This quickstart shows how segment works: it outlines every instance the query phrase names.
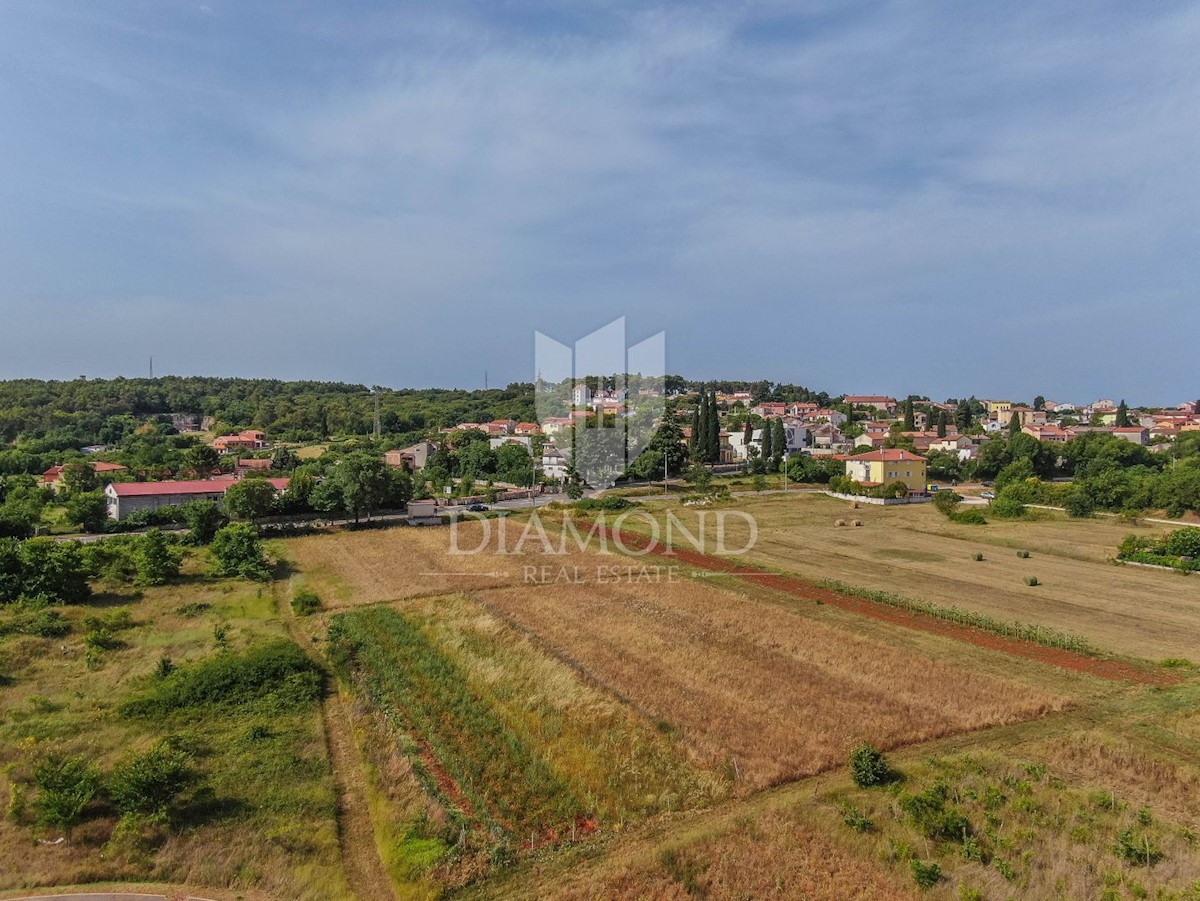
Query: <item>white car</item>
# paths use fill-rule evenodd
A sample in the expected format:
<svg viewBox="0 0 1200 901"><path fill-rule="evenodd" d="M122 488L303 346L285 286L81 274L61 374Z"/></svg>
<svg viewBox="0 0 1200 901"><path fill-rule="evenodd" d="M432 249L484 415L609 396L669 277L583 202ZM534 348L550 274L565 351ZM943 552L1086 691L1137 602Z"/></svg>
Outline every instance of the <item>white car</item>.
<svg viewBox="0 0 1200 901"><path fill-rule="evenodd" d="M981 498L990 500L995 498L995 492L988 490L990 491L984 491L980 494Z"/></svg>

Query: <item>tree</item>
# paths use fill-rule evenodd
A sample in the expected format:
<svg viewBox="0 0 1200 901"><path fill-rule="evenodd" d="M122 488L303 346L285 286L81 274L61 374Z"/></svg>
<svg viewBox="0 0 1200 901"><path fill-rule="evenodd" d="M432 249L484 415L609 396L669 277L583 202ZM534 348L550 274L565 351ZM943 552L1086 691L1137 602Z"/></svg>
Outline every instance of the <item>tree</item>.
<svg viewBox="0 0 1200 901"><path fill-rule="evenodd" d="M311 500L315 508L327 511L340 510L351 514L357 524L364 513L368 516L379 504L387 491L388 475L383 461L371 455L360 452L346 456L328 472L324 480L314 489Z"/></svg>
<svg viewBox="0 0 1200 901"><path fill-rule="evenodd" d="M124 814L164 815L180 794L195 781L196 775L189 755L168 741L161 741L143 753L130 755L117 764L106 782L107 791L119 811Z"/></svg>
<svg viewBox="0 0 1200 901"><path fill-rule="evenodd" d="M299 465L300 461L294 452L288 448L280 448L275 451L272 457L272 461L271 468L276 471L283 472L289 472L295 469Z"/></svg>
<svg viewBox="0 0 1200 901"><path fill-rule="evenodd" d="M712 472L707 466L700 462L696 462L691 466L686 475L686 479L693 488L702 493L707 491L711 486L712 480Z"/></svg>
<svg viewBox="0 0 1200 901"><path fill-rule="evenodd" d="M66 507L66 516L69 521L76 524L83 530L87 532L101 532L107 519L107 499L102 491L92 491L73 494L67 502Z"/></svg>
<svg viewBox="0 0 1200 901"><path fill-rule="evenodd" d="M82 819L85 809L95 796L100 786L100 776L97 768L89 764L81 757L67 757L57 754L51 754L34 765L34 780L38 793L35 803L39 821L45 825L62 828L69 838L73 829Z"/></svg>
<svg viewBox="0 0 1200 901"><path fill-rule="evenodd" d="M197 546L202 546L210 543L218 530L228 524L229 520L225 513L217 504L210 501L199 500L180 505L178 510L189 529L187 539L188 543Z"/></svg>
<svg viewBox="0 0 1200 901"><path fill-rule="evenodd" d="M720 459L720 437L721 425L715 389L709 394L709 409L708 462L717 463Z"/></svg>
<svg viewBox="0 0 1200 901"><path fill-rule="evenodd" d="M1126 401L1122 399L1118 407L1115 420L1115 427L1122 428L1130 427L1132 423L1130 418L1129 411Z"/></svg>
<svg viewBox="0 0 1200 901"><path fill-rule="evenodd" d="M262 477L248 477L235 482L226 491L223 502L225 510L234 518L245 520L254 520L269 515L275 507L277 498L276 491L271 482Z"/></svg>
<svg viewBox="0 0 1200 901"><path fill-rule="evenodd" d="M855 747L851 752L849 760L849 766L854 783L861 788L868 788L884 784L892 780L895 775L882 753L870 744L862 744Z"/></svg>
<svg viewBox="0 0 1200 901"><path fill-rule="evenodd" d="M207 445L197 445L188 449L184 455L184 463L187 469L194 475L198 477L204 477L209 475L215 470L219 468L220 457L215 448Z"/></svg>
<svg viewBox="0 0 1200 901"><path fill-rule="evenodd" d="M772 458L774 467L779 468L782 464L786 456L787 445L786 429L781 419L777 419L773 421L774 423L771 445Z"/></svg>
<svg viewBox="0 0 1200 901"><path fill-rule="evenodd" d="M1046 402L1044 396L1038 394L1034 400L1032 409L1035 411L1044 411Z"/></svg>
<svg viewBox="0 0 1200 901"><path fill-rule="evenodd" d="M743 446L749 448L753 439L753 434L754 430L752 420L747 416L743 431Z"/></svg>
<svg viewBox="0 0 1200 901"><path fill-rule="evenodd" d="M915 431L916 426L915 415L914 400L910 397L905 401L904 410L903 431Z"/></svg>
<svg viewBox="0 0 1200 901"><path fill-rule="evenodd" d="M157 529L152 529L142 536L138 544L135 556L136 575L135 584L142 586L162 585L171 578L178 575L182 559L181 554L171 547L166 535Z"/></svg>
<svg viewBox="0 0 1200 901"><path fill-rule="evenodd" d="M100 481L93 467L87 463L81 462L72 462L63 466L58 476L58 487L68 497L76 494L94 492L100 488Z"/></svg>
<svg viewBox="0 0 1200 901"><path fill-rule="evenodd" d="M1019 412L1013 411L1009 421L1008 430L1010 438L1015 436L1021 433L1021 424Z"/></svg>
<svg viewBox="0 0 1200 901"><path fill-rule="evenodd" d="M945 438L948 430L948 415L946 409L941 409L938 414L937 423L937 436L940 438Z"/></svg>
<svg viewBox="0 0 1200 901"><path fill-rule="evenodd" d="M230 577L237 576L258 581L267 581L271 577L257 528L252 523L238 522L220 529L213 538L210 547L213 558L213 571L214 575Z"/></svg>
<svg viewBox="0 0 1200 901"><path fill-rule="evenodd" d="M89 574L78 542L58 542L49 538L33 538L21 543L18 550L21 570L21 594L30 597L42 597L54 603L67 604L83 603L91 596L91 589L88 583Z"/></svg>

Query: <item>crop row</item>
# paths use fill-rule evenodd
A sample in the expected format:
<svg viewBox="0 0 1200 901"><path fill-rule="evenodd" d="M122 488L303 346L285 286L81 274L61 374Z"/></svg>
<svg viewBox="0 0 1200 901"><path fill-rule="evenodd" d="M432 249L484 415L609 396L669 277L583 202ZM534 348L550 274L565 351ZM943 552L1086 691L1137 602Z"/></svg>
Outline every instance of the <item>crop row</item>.
<svg viewBox="0 0 1200 901"><path fill-rule="evenodd" d="M477 820L522 839L532 834L541 837L567 826L584 811L565 783L507 727L486 699L471 692L463 673L432 644L414 622L390 608L378 607L337 616L331 625L330 638L335 664L385 717L393 728L409 740L401 745L422 769L421 750L431 752L454 786L427 774L426 784L453 806L468 807L453 796L460 791Z"/></svg>

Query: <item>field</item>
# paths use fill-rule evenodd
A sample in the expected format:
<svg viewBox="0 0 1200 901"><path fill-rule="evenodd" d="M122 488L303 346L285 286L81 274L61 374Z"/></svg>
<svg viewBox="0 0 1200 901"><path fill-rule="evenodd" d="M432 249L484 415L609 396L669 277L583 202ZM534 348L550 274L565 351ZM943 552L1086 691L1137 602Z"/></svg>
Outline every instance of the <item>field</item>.
<svg viewBox="0 0 1200 901"><path fill-rule="evenodd" d="M695 533L701 515L734 508L757 519L757 545L740 558L641 555L637 544L559 548L564 526L554 509L531 531L529 514L461 527L453 554L449 528L349 530L269 542L278 578L264 586L203 576L199 556L174 586L102 593L91 606L64 611L76 628L64 638L0 637L6 660L0 744L10 817L0 828L1 886L169 883L212 898L869 898L1004 899L1009 897L1200 900L1200 679L1196 678L1197 606L1188 578L1108 563L1128 525L1045 517L978 527L950 525L931 508L857 508L813 494L740 498L707 508L668 508ZM33 758L52 749L85 755L108 770L127 754L168 737L188 752L204 779L185 805L187 828L125 834L102 808L64 844L29 846L30 836L51 839L20 810ZM154 676L162 655L193 677L257 653L271 640L288 661L321 661L331 677L287 671L266 694L223 688L220 701L196 700L179 676ZM845 762L861 742L883 750L896 776L873 788L853 784ZM875 592L986 614L998 622L935 616L876 598ZM100 653L82 638L85 618L107 617L121 640ZM993 634L1013 619L1065 634L1034 630ZM645 497L643 510L663 521L666 501ZM644 511L624 523L628 535L649 529ZM730 519L725 540L739 544L745 519ZM1068 636L1084 636L1087 648L1064 651Z"/></svg>
<svg viewBox="0 0 1200 901"><path fill-rule="evenodd" d="M1200 590L1194 580L1172 573L1111 564L1121 539L1131 532L1160 533L1165 527L1126 524L1114 519L1071 520L1059 514L1039 511L1030 521L991 520L985 527L951 523L929 505L879 507L863 504L852 510L849 503L818 495L737 498L731 504L754 515L758 527L757 544L743 559L778 571L957 606L1001 619L1031 622L1088 638L1100 648L1142 659L1188 658L1200 661ZM705 513L708 539L714 539L715 513L671 506L672 512L695 532L700 514ZM734 518L728 522L728 543L736 547L745 539L747 526ZM1033 589L1024 584L1025 576L1036 576L1041 584ZM834 525L839 520L861 520L862 527ZM1021 549L1031 551L1028 560L1016 557Z"/></svg>
<svg viewBox="0 0 1200 901"><path fill-rule="evenodd" d="M203 577L192 560L180 584L136 591L129 589L98 595L90 605L62 609L73 630L61 638L14 634L0 640L3 703L0 714L0 761L9 816L0 824L0 891L39 886L150 881L241 892L248 898L350 898L340 859L333 784L317 702L290 703L275 695L249 699L245 703L163 710L149 716L128 715L121 705L158 683L153 674L164 655L181 671L263 641L285 639L269 587ZM121 829L115 812L99 809L63 843L55 842L64 832L30 826L32 798L26 785L34 762L53 752L80 756L107 772L130 752L142 751L165 738L186 751L201 776L174 828L164 829L160 822L131 820ZM100 652L87 642L87 618L105 621L118 638ZM219 650L214 630L220 628L225 652Z"/></svg>

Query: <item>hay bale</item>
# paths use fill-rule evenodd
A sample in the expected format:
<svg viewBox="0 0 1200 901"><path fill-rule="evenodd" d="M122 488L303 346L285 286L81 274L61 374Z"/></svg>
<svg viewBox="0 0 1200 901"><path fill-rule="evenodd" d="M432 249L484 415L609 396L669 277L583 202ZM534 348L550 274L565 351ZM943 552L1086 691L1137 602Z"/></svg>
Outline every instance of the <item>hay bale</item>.
<svg viewBox="0 0 1200 901"><path fill-rule="evenodd" d="M835 521L835 526L839 527L843 527L846 525L846 521L843 519L839 519Z"/></svg>

